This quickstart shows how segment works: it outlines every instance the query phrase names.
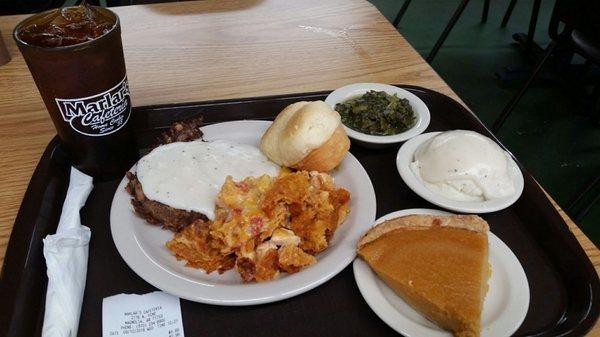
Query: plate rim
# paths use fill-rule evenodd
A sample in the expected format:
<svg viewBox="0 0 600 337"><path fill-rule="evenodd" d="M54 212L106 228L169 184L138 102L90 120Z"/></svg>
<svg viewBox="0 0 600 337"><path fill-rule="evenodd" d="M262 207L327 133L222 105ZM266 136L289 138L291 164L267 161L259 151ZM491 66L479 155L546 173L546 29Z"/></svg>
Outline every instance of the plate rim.
<svg viewBox="0 0 600 337"><path fill-rule="evenodd" d="M524 178L521 170L516 162L508 151L501 149L508 155L509 167L514 173L513 180L515 184L516 192L510 196L493 200L479 201L459 201L451 200L437 194L426 187L414 173L410 168L410 163L414 157L414 153L421 144L431 138L443 132L443 131L432 132L424 133L414 137L403 144L398 150L396 157L396 167L399 174L404 183L415 193L432 204L452 211L478 214L489 213L499 211L509 207L518 201L524 189Z"/></svg>
<svg viewBox="0 0 600 337"><path fill-rule="evenodd" d="M244 298L218 298L197 292L191 293L180 291L179 286L193 284L208 289L214 288L215 284L200 284L181 275L175 274L161 265L147 254L133 233L133 226L127 230L118 228L113 211L123 206L121 198L125 197L129 202L130 198L124 191L127 180L125 176L119 184L111 202L110 217L111 236L119 254L131 270L147 282L157 288L174 295L195 302L226 306L243 306L269 303L286 299L306 292L326 282L335 276L348 266L355 258L356 252L339 259L330 270L306 281L297 281L297 285L273 295L263 296L250 295ZM365 213L364 217L369 219L368 223L372 223L376 216L376 197L373 185L368 174L360 162L349 152L344 160L348 160L357 165L358 173L365 178L359 184L361 190L366 187L365 199L361 202L365 205ZM241 123L247 128L249 123L254 124L256 128L261 127L266 128L273 122L269 121L247 120L238 120L206 125L201 128L226 127L234 127ZM215 285L219 287L237 287L242 286L255 290L270 283L229 284ZM356 223L354 231L350 230L348 240L358 240L362 230ZM169 282L160 281L161 274L167 275ZM125 239L125 234L131 234L131 239ZM127 201L127 207L133 212L130 205ZM255 294L254 290L246 293ZM141 259L144 265L140 267ZM131 245L135 240L135 246ZM345 249L342 245L340 249ZM343 250L339 254L344 254Z"/></svg>
<svg viewBox="0 0 600 337"><path fill-rule="evenodd" d="M426 336L431 337L452 337L451 332L429 329L424 335L412 330L408 331L401 324L409 322L417 324L397 310L387 301L377 285L377 277L365 261L357 257L353 263L353 271L356 283L361 295L374 313L392 329L408 337ZM530 301L529 283L522 265L512 250L490 230L488 237L491 247L493 243L497 250L503 251L502 256L512 260L513 267L518 267L512 279L521 286L513 288L515 294L511 298L520 311L516 313L514 309L505 310L500 317L506 317L512 314L511 328L503 331L494 331L481 326L481 337L504 336L510 336L521 326L527 315ZM453 213L441 210L422 208L411 208L394 211L378 218L374 225L395 217L413 214L452 215ZM383 302L374 303L379 300L383 297ZM373 291L378 299L374 300ZM400 316L402 321L397 321Z"/></svg>

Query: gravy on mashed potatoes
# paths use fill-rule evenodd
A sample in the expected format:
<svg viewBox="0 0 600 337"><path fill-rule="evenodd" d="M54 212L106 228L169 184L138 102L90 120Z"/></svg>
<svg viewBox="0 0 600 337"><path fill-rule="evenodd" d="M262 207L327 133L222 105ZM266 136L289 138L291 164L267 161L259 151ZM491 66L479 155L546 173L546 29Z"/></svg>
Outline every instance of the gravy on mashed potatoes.
<svg viewBox="0 0 600 337"><path fill-rule="evenodd" d="M463 130L454 130L441 133L421 144L415 152L413 161L410 166L414 174L421 179L427 188L440 195L449 199L459 201L482 201L505 197L516 193L512 178L509 173L508 160L508 154L501 149L499 145L487 137L473 131Z"/></svg>

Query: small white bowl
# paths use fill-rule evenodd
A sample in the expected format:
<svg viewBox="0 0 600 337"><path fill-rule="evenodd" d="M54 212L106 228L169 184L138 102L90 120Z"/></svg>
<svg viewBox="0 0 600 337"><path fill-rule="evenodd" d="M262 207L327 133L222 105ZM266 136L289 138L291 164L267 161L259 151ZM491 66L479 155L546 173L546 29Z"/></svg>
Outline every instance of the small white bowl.
<svg viewBox="0 0 600 337"><path fill-rule="evenodd" d="M374 83L356 83L339 88L328 95L325 101L334 110L336 104L357 96L362 95L371 90L379 91L383 91L390 95L396 94L400 98L404 98L408 100L412 108L416 118L415 125L411 128L401 133L387 136L379 136L366 134L352 129L344 125L347 135L357 143L366 147L375 148L380 148L399 143L418 135L425 131L429 124L430 120L430 113L426 104L418 97L407 90L386 84Z"/></svg>
<svg viewBox="0 0 600 337"><path fill-rule="evenodd" d="M513 181L515 189L515 193L511 195L501 198L482 201L460 201L452 200L438 194L426 187L423 181L411 170L410 165L414 159L414 154L418 147L424 142L441 133L442 132L430 132L418 136L408 141L401 146L397 154L396 161L397 168L400 175L405 184L418 195L431 203L449 210L466 213L490 213L504 209L512 205L518 200L524 189L524 179L520 169L508 152L508 165L509 173Z"/></svg>

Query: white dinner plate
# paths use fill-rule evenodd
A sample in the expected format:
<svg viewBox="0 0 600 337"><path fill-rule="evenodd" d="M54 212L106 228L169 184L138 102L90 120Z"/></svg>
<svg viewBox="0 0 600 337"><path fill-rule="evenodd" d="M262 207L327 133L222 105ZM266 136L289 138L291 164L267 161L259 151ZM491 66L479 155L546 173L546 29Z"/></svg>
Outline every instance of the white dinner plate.
<svg viewBox="0 0 600 337"><path fill-rule="evenodd" d="M497 337L510 336L519 328L526 316L528 310L530 296L528 282L524 271L520 263L510 248L489 231L489 261L492 271L489 281L489 289L484 302L481 325L482 326L481 337ZM408 337L452 337L451 333L442 329L421 315L406 303L373 272L366 262L357 257L353 265L355 279L362 295L370 307L385 323L398 332ZM397 217L413 214L447 215L451 213L429 209L407 209L388 214L378 219L375 224Z"/></svg>
<svg viewBox="0 0 600 337"><path fill-rule="evenodd" d="M336 104L357 96L362 95L371 90L383 91L390 95L396 94L397 97L407 99L415 114L415 125L411 128L403 132L394 135L384 136L371 135L354 130L344 125L345 130L349 137L362 145L367 147L378 148L398 143L416 136L425 131L430 122L430 113L428 107L420 98L409 91L392 85L377 83L356 83L336 89L328 95L325 101L333 110Z"/></svg>
<svg viewBox="0 0 600 337"><path fill-rule="evenodd" d="M132 270L155 287L179 297L198 302L222 305L251 305L277 301L303 293L327 281L346 267L355 257L357 240L363 232L369 228L375 219L376 201L372 184L365 170L353 155L348 154L339 167L332 172L336 185L345 188L351 193L350 212L345 221L335 233L328 249L317 255L317 263L294 274L282 273L278 279L261 283L244 283L235 269L230 270L221 275L215 272L208 274L201 270L184 266L186 261L177 261L164 244L173 237L173 232L149 224L135 214L130 203L131 198L124 189L127 182L125 177L117 189L112 203L110 218L112 236L119 253ZM258 146L261 136L271 123L264 121L236 121L210 125L202 127L205 140L225 139Z"/></svg>
<svg viewBox="0 0 600 337"><path fill-rule="evenodd" d="M509 174L513 180L515 190L515 194L505 197L496 199L481 201L458 201L449 199L438 194L427 188L419 177L411 170L410 165L414 160L414 154L418 147L424 142L441 133L439 132L430 132L414 137L402 145L397 154L396 163L399 174L407 186L417 194L426 200L436 205L449 210L466 213L486 213L498 211L508 207L515 203L519 198L522 193L524 186L524 181L522 173L515 161L508 154L508 164Z"/></svg>

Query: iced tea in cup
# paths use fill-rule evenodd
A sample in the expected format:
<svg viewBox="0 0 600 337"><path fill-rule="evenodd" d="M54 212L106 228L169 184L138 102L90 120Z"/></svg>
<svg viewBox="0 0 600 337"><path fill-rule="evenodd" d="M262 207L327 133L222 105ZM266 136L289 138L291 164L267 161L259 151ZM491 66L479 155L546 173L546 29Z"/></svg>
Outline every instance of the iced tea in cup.
<svg viewBox="0 0 600 337"><path fill-rule="evenodd" d="M131 102L124 60L119 19L117 15L108 9L84 5L51 10L31 16L17 25L13 32L13 36L28 66L52 119L60 139L64 142L74 161L74 165L83 172L101 180L116 178L123 175L136 159L137 154L131 118Z"/></svg>

